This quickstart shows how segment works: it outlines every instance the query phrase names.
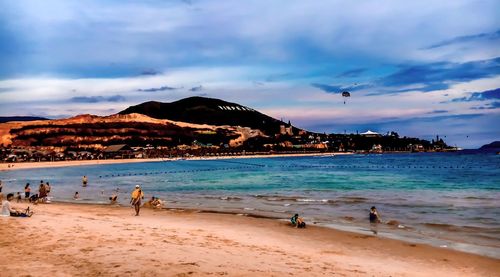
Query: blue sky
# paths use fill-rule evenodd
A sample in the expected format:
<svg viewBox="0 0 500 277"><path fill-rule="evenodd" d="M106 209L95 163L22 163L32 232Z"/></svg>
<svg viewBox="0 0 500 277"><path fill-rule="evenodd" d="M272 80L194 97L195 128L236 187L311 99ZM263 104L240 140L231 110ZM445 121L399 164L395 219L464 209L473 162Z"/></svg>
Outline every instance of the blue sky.
<svg viewBox="0 0 500 277"><path fill-rule="evenodd" d="M0 0L0 115L37 115L58 118L84 113L104 115L118 112L130 105L150 100L169 101L195 95L220 98L249 106L275 117L290 120L297 126L318 132L397 131L403 135L431 138L436 135L445 136L449 143L465 147L474 147L499 139L500 91L500 1L385 1L200 1L195 0L175 1L74 1L70 0L16 1ZM345 90L352 92L345 105L340 93Z"/></svg>

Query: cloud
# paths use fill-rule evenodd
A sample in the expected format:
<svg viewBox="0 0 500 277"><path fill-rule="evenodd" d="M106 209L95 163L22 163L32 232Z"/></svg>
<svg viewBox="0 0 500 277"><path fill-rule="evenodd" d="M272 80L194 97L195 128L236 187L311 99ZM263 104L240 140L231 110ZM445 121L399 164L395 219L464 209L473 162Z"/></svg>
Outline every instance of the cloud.
<svg viewBox="0 0 500 277"><path fill-rule="evenodd" d="M154 69L146 69L142 71L141 70L140 75L152 76L160 74L161 72L158 71Z"/></svg>
<svg viewBox="0 0 500 277"><path fill-rule="evenodd" d="M358 69L353 69L345 71L337 75L336 77L341 78L348 78L357 77L361 75L361 73L365 72L368 69L364 68L356 68Z"/></svg>
<svg viewBox="0 0 500 277"><path fill-rule="evenodd" d="M472 110L490 110L499 109L500 107L500 101L495 101L491 103L487 103L481 106L479 106L471 107Z"/></svg>
<svg viewBox="0 0 500 277"><path fill-rule="evenodd" d="M448 110L434 110L427 113L428 114L439 114L448 113Z"/></svg>
<svg viewBox="0 0 500 277"><path fill-rule="evenodd" d="M496 40L500 39L500 30L497 30L497 31L489 33L481 33L472 35L460 36L447 40L442 41L424 48L422 49L432 49L450 45L455 44L468 42L480 40Z"/></svg>
<svg viewBox="0 0 500 277"><path fill-rule="evenodd" d="M160 86L162 87L155 88L139 89L137 89L137 91L144 92L156 92L161 91L176 90L177 88L166 86Z"/></svg>
<svg viewBox="0 0 500 277"><path fill-rule="evenodd" d="M275 82L285 80L290 78L291 76L292 78L292 73L280 73L278 74L273 74L266 77L265 81L268 82Z"/></svg>
<svg viewBox="0 0 500 277"><path fill-rule="evenodd" d="M361 90L373 87L373 85L367 84L354 85L350 86L336 85L332 85L317 83L312 83L311 86L318 88L328 93L340 93L344 91L350 91L348 92Z"/></svg>
<svg viewBox="0 0 500 277"><path fill-rule="evenodd" d="M203 88L200 84L199 86L193 87L189 89L189 91L194 92L200 91L204 89Z"/></svg>
<svg viewBox="0 0 500 277"><path fill-rule="evenodd" d="M416 65L402 65L400 69L396 72L380 79L378 83L385 86L398 86L416 84L425 84L428 86L440 85L444 86L443 82L460 81L466 81L498 75L500 74L500 58L494 58L494 59L475 61L463 63L457 63L441 62Z"/></svg>
<svg viewBox="0 0 500 277"><path fill-rule="evenodd" d="M79 103L88 103L109 102L122 102L126 101L126 97L119 95L115 95L107 97L101 96L83 96L73 97L69 99L70 102Z"/></svg>
<svg viewBox="0 0 500 277"><path fill-rule="evenodd" d="M498 89L489 90L481 92L474 92L469 96L467 97L455 98L449 101L451 102L462 102L479 101L492 100L496 100L500 99L500 88L496 88Z"/></svg>

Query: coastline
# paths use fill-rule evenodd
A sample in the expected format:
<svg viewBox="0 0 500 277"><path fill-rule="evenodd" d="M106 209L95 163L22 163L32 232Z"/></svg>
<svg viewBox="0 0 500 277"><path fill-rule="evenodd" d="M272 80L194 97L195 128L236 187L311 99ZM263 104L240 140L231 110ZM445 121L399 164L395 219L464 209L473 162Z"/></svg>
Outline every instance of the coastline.
<svg viewBox="0 0 500 277"><path fill-rule="evenodd" d="M9 163L0 163L0 171L20 170L25 169L43 168L68 167L94 165L119 164L130 163L160 162L175 161L180 159L178 158L152 158L148 159L119 159L97 160L80 160L45 162L31 162ZM314 156L337 155L353 155L353 153L347 152L336 152L334 153L310 153L288 154L251 155L233 156L202 157L188 157L182 159L189 160L216 160L239 159L266 158L293 157L309 157ZM7 167L10 165L14 165L14 167Z"/></svg>
<svg viewBox="0 0 500 277"><path fill-rule="evenodd" d="M271 219L187 210L160 210L142 209L140 217L134 217L132 208L106 205L54 203L34 206L35 214L32 218L0 218L0 253L0 269L5 276L16 276L28 274L38 276L58 274L62 276L155 275L169 276L202 275L270 275L281 276L293 274L312 276L328 275L369 276L493 276L500 271L500 263L497 259L419 244L314 226L303 229L292 228L285 222ZM37 242L35 251L33 241Z"/></svg>

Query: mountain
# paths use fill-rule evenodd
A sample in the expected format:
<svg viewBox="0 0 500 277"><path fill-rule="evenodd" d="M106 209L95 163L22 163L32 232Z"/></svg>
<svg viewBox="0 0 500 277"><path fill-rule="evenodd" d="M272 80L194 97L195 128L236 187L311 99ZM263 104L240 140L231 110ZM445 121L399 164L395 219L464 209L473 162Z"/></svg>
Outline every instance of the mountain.
<svg viewBox="0 0 500 277"><path fill-rule="evenodd" d="M44 120L49 120L46 118L41 117L25 116L0 116L0 123L3 123L13 121L27 121Z"/></svg>
<svg viewBox="0 0 500 277"><path fill-rule="evenodd" d="M500 141L494 141L494 142L484 145L479 148L481 150L489 150L496 151L500 150Z"/></svg>
<svg viewBox="0 0 500 277"><path fill-rule="evenodd" d="M287 125L281 121L261 113L251 108L238 104L225 101L218 99L202 97L190 97L169 103L165 103L153 101L147 102L135 106L131 106L118 114L126 114L137 113L146 115L153 118L185 122L199 124L205 124L223 126L223 125L248 127L254 129L258 129L268 135L273 135L280 132L280 125ZM300 129L294 128L292 130L296 133Z"/></svg>

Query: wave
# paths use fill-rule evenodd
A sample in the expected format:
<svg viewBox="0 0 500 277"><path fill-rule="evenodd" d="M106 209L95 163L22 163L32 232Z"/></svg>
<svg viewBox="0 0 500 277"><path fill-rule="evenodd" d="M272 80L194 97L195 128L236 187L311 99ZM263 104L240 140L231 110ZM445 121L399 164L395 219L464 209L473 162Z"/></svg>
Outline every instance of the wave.
<svg viewBox="0 0 500 277"><path fill-rule="evenodd" d="M326 199L309 199L305 198L307 199L295 199L296 202L317 202L326 203L330 200Z"/></svg>
<svg viewBox="0 0 500 277"><path fill-rule="evenodd" d="M485 228L473 226L463 226L450 224L442 223L423 223L423 225L430 228L448 231L453 232L461 231L466 232L482 232L489 229Z"/></svg>

